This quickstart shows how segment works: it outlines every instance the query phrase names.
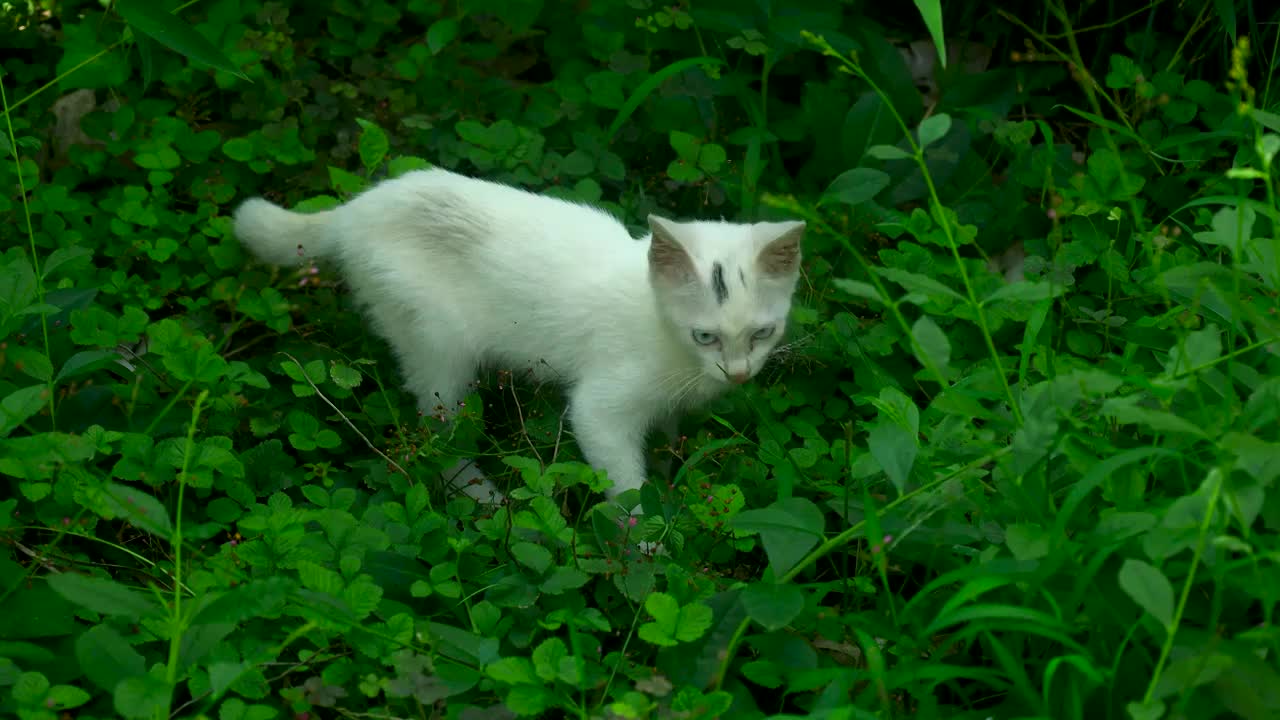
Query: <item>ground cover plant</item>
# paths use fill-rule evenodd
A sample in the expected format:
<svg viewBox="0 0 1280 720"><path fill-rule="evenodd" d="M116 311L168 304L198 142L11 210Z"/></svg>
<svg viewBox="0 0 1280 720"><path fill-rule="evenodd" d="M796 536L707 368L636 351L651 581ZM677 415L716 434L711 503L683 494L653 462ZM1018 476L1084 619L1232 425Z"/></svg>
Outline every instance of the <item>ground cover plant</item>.
<svg viewBox="0 0 1280 720"><path fill-rule="evenodd" d="M1280 715L1277 543L1280 506L1280 249L1275 160L1280 148L1277 10L1250 0L1151 5L1040 3L697 2L517 0L91 2L23 0L0 5L0 228L0 714L25 718L511 718L1274 718ZM680 437L652 448L673 466L643 490L643 523L598 503L602 478L579 461L558 394L498 371L475 389L455 426L421 415L330 269L255 266L230 233L231 209L254 194L313 210L333 205L379 179L432 164L604 206L638 229L647 214L808 221L804 274L785 348L761 377L683 423ZM513 490L497 510L440 495L431 478L457 458L475 456ZM640 553L640 540L661 541L667 555Z"/></svg>

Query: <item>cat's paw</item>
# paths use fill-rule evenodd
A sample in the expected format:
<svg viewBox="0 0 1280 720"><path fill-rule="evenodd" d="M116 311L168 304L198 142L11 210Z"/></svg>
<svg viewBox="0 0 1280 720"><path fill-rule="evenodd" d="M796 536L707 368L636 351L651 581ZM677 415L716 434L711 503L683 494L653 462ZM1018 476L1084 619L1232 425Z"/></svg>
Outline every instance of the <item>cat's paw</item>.
<svg viewBox="0 0 1280 720"><path fill-rule="evenodd" d="M481 504L500 505L506 503L506 497L479 469L471 459L462 459L449 469L442 473L442 479L450 493L466 495Z"/></svg>

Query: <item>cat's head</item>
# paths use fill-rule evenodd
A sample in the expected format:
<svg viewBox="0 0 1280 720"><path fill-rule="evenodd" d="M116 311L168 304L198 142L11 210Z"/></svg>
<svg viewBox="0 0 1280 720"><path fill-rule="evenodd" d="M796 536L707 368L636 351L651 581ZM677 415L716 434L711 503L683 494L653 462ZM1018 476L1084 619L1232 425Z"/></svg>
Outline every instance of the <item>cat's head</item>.
<svg viewBox="0 0 1280 720"><path fill-rule="evenodd" d="M680 223L650 215L648 219L652 235L648 254L650 281L656 293L659 308L675 334L702 363L705 374L722 383L743 383L755 375L764 365L769 354L782 337L799 274L801 241L806 225L802 222L766 222L747 224L703 221Z"/></svg>

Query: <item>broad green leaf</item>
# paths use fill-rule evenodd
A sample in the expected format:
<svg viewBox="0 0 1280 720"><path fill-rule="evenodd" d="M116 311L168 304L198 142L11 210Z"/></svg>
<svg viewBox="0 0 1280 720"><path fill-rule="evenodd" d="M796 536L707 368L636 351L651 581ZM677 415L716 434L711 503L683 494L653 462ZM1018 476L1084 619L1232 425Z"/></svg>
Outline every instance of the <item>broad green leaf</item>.
<svg viewBox="0 0 1280 720"><path fill-rule="evenodd" d="M426 35L427 44L432 55L436 55L457 37L459 26L457 20L450 18L442 18L434 22L429 28Z"/></svg>
<svg viewBox="0 0 1280 720"><path fill-rule="evenodd" d="M47 383L53 378L53 367L48 357L40 350L28 345L9 346L5 351L6 359L15 369L32 378Z"/></svg>
<svg viewBox="0 0 1280 720"><path fill-rule="evenodd" d="M802 497L792 497L777 501L766 508L742 511L729 522L736 531L760 535L775 576L781 578L824 538L825 519L820 509L811 501Z"/></svg>
<svg viewBox="0 0 1280 720"><path fill-rule="evenodd" d="M40 384L13 391L0 402L0 438L6 437L28 419L45 407L49 390L47 385Z"/></svg>
<svg viewBox="0 0 1280 720"><path fill-rule="evenodd" d="M85 490L87 506L107 518L122 518L135 527L165 540L169 539L172 534L172 527L167 510L156 498L143 490L127 485L108 482L99 487Z"/></svg>
<svg viewBox="0 0 1280 720"><path fill-rule="evenodd" d="M103 690L111 692L125 679L146 673L144 659L122 635L108 624L92 626L75 640L75 653L81 667L90 680Z"/></svg>
<svg viewBox="0 0 1280 720"><path fill-rule="evenodd" d="M877 421L871 428L868 438L869 450L899 492L904 492L919 448L919 410L909 398L895 388L885 388L881 392L876 404L879 409Z"/></svg>
<svg viewBox="0 0 1280 720"><path fill-rule="evenodd" d="M116 0L115 8L131 27L184 56L247 80L247 76L215 46L190 25L166 10L162 5L144 0Z"/></svg>
<svg viewBox="0 0 1280 720"><path fill-rule="evenodd" d="M1121 588L1144 610L1158 621L1170 633L1173 627L1174 607L1174 592L1172 584L1160 570L1141 560L1130 558L1125 560L1118 577Z"/></svg>
<svg viewBox="0 0 1280 720"><path fill-rule="evenodd" d="M49 585L60 595L72 602L98 613L135 619L158 616L163 612L151 595L136 591L106 578L86 576L73 572L63 572L47 578Z"/></svg>
<svg viewBox="0 0 1280 720"><path fill-rule="evenodd" d="M113 350L84 350L73 355L64 364L54 379L54 383L60 383L66 380L90 373L115 363L121 356Z"/></svg>
<svg viewBox="0 0 1280 720"><path fill-rule="evenodd" d="M790 583L780 583L756 582L747 586L740 597L749 617L769 631L779 630L789 625L800 613L804 607L804 594L798 586Z"/></svg>
<svg viewBox="0 0 1280 720"><path fill-rule="evenodd" d="M1165 365L1165 373L1171 377L1209 366L1221 356L1223 348L1220 330L1216 325L1210 324L1200 330L1193 331L1170 349Z"/></svg>
<svg viewBox="0 0 1280 720"><path fill-rule="evenodd" d="M368 172L372 173L382 162L390 147L389 140L385 132L376 123L357 117L356 121L362 129L358 143L358 150L362 164Z"/></svg>
<svg viewBox="0 0 1280 720"><path fill-rule="evenodd" d="M835 278L832 283L839 289L851 295L864 298L882 304L887 304L875 286L865 282L849 280L844 278Z"/></svg>
<svg viewBox="0 0 1280 720"><path fill-rule="evenodd" d="M926 118L920 123L917 133L921 148L928 147L944 137L950 129L952 121L949 115L945 113L940 113Z"/></svg>
<svg viewBox="0 0 1280 720"><path fill-rule="evenodd" d="M569 655L566 645L560 638L554 637L546 639L534 650L531 656L537 676L544 682L553 682L559 675L562 661L568 659Z"/></svg>
<svg viewBox="0 0 1280 720"><path fill-rule="evenodd" d="M1019 524L1005 527L1005 541L1015 558L1021 561L1026 560L1036 560L1047 556L1051 549L1049 536L1043 527L1037 525Z"/></svg>
<svg viewBox="0 0 1280 720"><path fill-rule="evenodd" d="M526 684L540 684L540 680L535 672L534 666L528 657L507 657L491 663L485 667L485 674L501 683L509 685Z"/></svg>
<svg viewBox="0 0 1280 720"><path fill-rule="evenodd" d="M871 168L857 167L844 172L831 182L821 199L820 203L837 202L853 206L869 201L890 184L890 176L882 171Z"/></svg>
<svg viewBox="0 0 1280 720"><path fill-rule="evenodd" d="M520 542L512 545L511 550L512 556L521 564L540 575L544 573L550 568L554 561L552 553L542 545L528 542Z"/></svg>
<svg viewBox="0 0 1280 720"><path fill-rule="evenodd" d="M937 379L944 383L949 375L949 364L951 352L950 343L945 333L929 315L922 315L912 327L912 335L916 342L912 349L925 366L935 369L942 377Z"/></svg>
<svg viewBox="0 0 1280 720"><path fill-rule="evenodd" d="M170 699L173 689L154 671L149 673L128 678L116 686L113 696L115 710L122 716L131 720L163 716L170 708ZM163 673L163 666L158 666L158 672Z"/></svg>

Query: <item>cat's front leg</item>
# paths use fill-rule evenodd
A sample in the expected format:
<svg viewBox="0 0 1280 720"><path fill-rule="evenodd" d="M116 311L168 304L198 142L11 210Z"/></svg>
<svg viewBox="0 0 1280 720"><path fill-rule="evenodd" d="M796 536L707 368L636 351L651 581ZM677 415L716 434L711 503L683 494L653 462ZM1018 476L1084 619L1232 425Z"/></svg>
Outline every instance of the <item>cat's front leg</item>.
<svg viewBox="0 0 1280 720"><path fill-rule="evenodd" d="M607 389L584 384L575 389L570 398L570 421L578 444L587 462L596 468L606 470L614 485L604 492L611 501L628 490L639 489L645 481L645 471L643 447L646 422L635 414L633 405L609 395Z"/></svg>

